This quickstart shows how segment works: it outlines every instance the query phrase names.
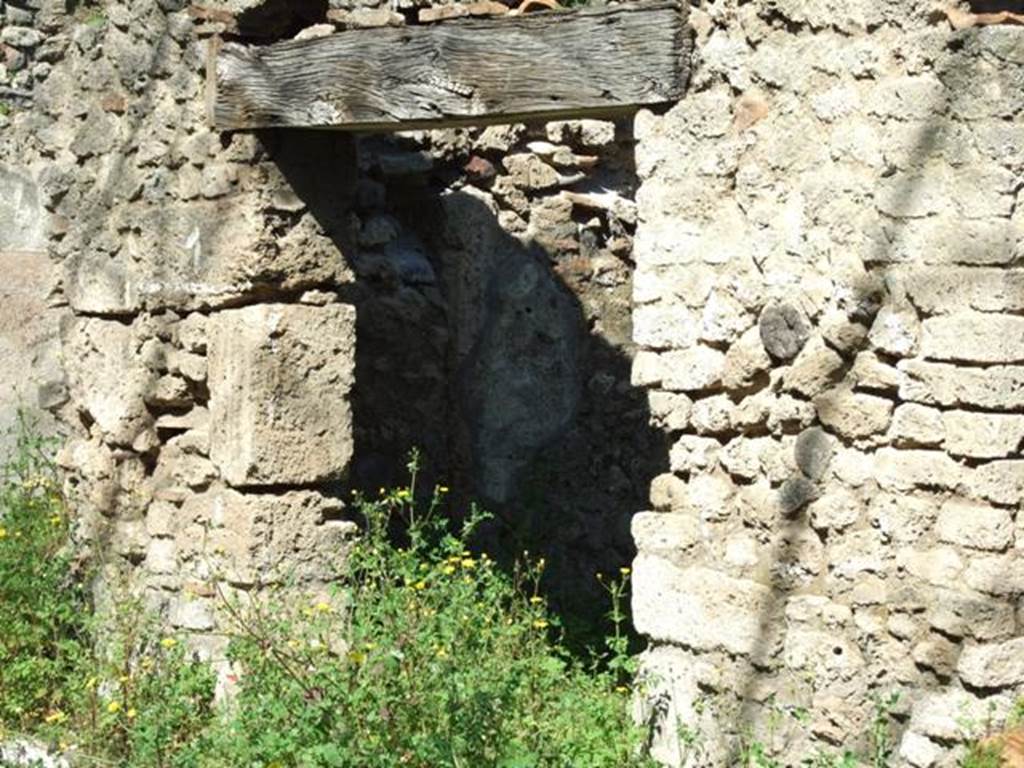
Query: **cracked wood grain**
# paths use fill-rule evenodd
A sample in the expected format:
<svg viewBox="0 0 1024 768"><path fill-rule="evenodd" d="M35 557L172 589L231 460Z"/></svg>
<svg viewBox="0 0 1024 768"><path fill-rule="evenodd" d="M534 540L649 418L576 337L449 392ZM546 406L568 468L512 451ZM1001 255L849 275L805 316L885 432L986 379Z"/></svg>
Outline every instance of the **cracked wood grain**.
<svg viewBox="0 0 1024 768"><path fill-rule="evenodd" d="M609 117L682 98L688 78L691 37L686 21L686 6L671 2L647 2L603 8L484 19L460 19L432 25L344 31L323 38L255 47L219 42L210 48L208 109L213 126L222 130L280 127L310 127L355 130L389 130L581 117Z"/></svg>

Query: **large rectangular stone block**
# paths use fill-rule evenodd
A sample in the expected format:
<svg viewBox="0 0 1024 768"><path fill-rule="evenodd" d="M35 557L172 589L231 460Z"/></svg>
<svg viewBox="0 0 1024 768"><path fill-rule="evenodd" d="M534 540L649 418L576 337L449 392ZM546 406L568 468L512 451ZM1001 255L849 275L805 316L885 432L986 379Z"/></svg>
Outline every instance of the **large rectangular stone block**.
<svg viewBox="0 0 1024 768"><path fill-rule="evenodd" d="M343 518L344 506L341 501L310 491L293 491L282 494L243 494L228 488L194 497L186 502L182 517L198 522L208 530L205 556L218 574L232 584L243 587L289 580L304 582L328 582L338 577L344 564L350 542L357 530L356 524ZM178 536L189 537L188 530L183 529Z"/></svg>
<svg viewBox="0 0 1024 768"><path fill-rule="evenodd" d="M1024 317L1013 315L993 314L965 311L959 313L926 319L923 323L922 354L929 360L987 363L1024 363Z"/></svg>
<svg viewBox="0 0 1024 768"><path fill-rule="evenodd" d="M733 578L710 569L699 567L681 568L660 557L641 553L634 561L634 574L632 607L636 630L656 641L678 644L697 650L724 650L736 654L760 653L770 641L767 619L772 606L771 589L754 581Z"/></svg>
<svg viewBox="0 0 1024 768"><path fill-rule="evenodd" d="M354 374L355 312L351 306L336 304L321 306L266 304L219 312L210 317L209 330L209 374L211 429L211 458L231 486L310 485L338 478L345 473L352 454L352 420L349 396Z"/></svg>
<svg viewBox="0 0 1024 768"><path fill-rule="evenodd" d="M918 360L899 361L898 368L904 375L899 387L899 398L903 400L947 406L964 405L997 410L1017 410L1024 401L1024 366L995 366L980 368L958 366L942 363L931 363Z"/></svg>

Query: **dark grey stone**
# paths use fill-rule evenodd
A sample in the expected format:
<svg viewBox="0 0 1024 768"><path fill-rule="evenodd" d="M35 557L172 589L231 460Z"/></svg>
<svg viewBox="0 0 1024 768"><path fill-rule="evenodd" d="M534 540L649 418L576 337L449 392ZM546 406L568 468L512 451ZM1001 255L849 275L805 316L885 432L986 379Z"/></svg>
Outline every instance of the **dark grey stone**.
<svg viewBox="0 0 1024 768"><path fill-rule="evenodd" d="M828 434L821 427L813 427L805 430L798 436L795 447L795 457L797 465L802 473L808 478L815 481L820 481L824 477L833 455L833 444Z"/></svg>
<svg viewBox="0 0 1024 768"><path fill-rule="evenodd" d="M805 506L820 496L820 491L816 484L802 475L794 475L784 483L779 492L779 502L784 514L794 516Z"/></svg>
<svg viewBox="0 0 1024 768"><path fill-rule="evenodd" d="M803 312L789 304L782 303L769 306L764 309L759 320L760 335L765 349L776 362L786 362L793 359L802 349L809 337L811 329L810 324Z"/></svg>

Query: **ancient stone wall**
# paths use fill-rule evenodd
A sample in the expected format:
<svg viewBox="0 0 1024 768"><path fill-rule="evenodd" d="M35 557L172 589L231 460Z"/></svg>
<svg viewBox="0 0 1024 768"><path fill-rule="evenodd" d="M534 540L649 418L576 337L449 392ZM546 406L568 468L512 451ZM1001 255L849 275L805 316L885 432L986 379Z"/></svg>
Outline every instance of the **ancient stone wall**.
<svg viewBox="0 0 1024 768"><path fill-rule="evenodd" d="M343 27L411 23L443 11L411 5L397 12L360 4L237 2L197 7L161 2L45 3L6 17L5 34L12 88L2 160L33 185L3 210L22 217L30 200L38 261L56 276L39 280L54 305L45 322L62 325L63 371L55 370L47 401L71 434L60 457L78 516L77 540L104 567L97 594L136 593L213 656L217 606L225 594L249 591L289 575L314 592L331 582L354 526L343 501L352 492L402 482L408 449L423 448L429 481L450 484L455 506L480 497L501 516L491 535L506 546L542 548L565 603L603 597L593 573L625 565L634 553L628 526L666 455L648 421L645 399L629 384L631 265L635 178L630 124L589 121L368 137L299 130L217 135L206 126L202 94L207 38L220 33L254 44Z"/></svg>
<svg viewBox="0 0 1024 768"><path fill-rule="evenodd" d="M634 624L652 642L642 661L650 686L642 714L657 726L656 755L670 765L736 765L742 741L759 738L789 762L823 747L867 748L876 699L903 692L892 711L899 765L954 766L964 738L999 723L1024 685L1019 599L1024 591L1020 506L1024 484L1024 344L1022 175L1024 171L1024 32L1011 26L953 30L944 15L916 2L720 1L694 11L698 56L692 93L664 115L641 114L636 123L639 213L634 290L635 385L648 387L652 414L672 432L671 469L651 483L651 512L635 516Z"/></svg>
<svg viewBox="0 0 1024 768"><path fill-rule="evenodd" d="M71 434L62 454L82 546L105 565L98 593L133 590L215 657L218 594L247 591L289 575L314 592L331 581L355 527L343 502L350 491L399 482L406 450L424 448L430 481L450 483L455 501L481 497L501 514L496 538L519 547L542 541L564 603L598 588L592 574L635 560L634 623L649 639L643 716L656 727L655 753L667 763L734 765L742 737L756 733L789 760L822 745L862 746L876 697L903 690L895 711L901 761L912 766L951 765L971 725L1002 714L1024 684L1016 604L1024 591L1018 515L1024 478L1022 217L1024 36L1012 27L952 31L944 16L912 2L718 1L694 9L699 59L691 96L664 114L641 113L635 125L587 121L370 137L294 131L218 135L205 126L202 93L206 36L219 32L252 43L468 12L471 6L238 0L189 9L181 0L124 0L68 6L63 0L6 1L1 9L0 263L18 278L0 285L0 350L12 384L34 365L42 396ZM60 324L63 372L50 360Z"/></svg>

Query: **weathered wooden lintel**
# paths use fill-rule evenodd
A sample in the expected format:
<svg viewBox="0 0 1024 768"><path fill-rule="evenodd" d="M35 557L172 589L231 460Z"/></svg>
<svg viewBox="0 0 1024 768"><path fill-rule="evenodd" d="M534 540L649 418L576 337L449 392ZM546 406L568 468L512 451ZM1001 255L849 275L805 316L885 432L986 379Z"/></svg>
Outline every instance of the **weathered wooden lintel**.
<svg viewBox="0 0 1024 768"><path fill-rule="evenodd" d="M692 41L686 22L686 3L657 0L609 7L481 19L456 19L439 24L338 32L327 37L251 48L230 42L211 46L208 104L212 125L222 130L292 127L382 131L516 122L532 120L619 116L641 108L680 100L687 84Z"/></svg>

